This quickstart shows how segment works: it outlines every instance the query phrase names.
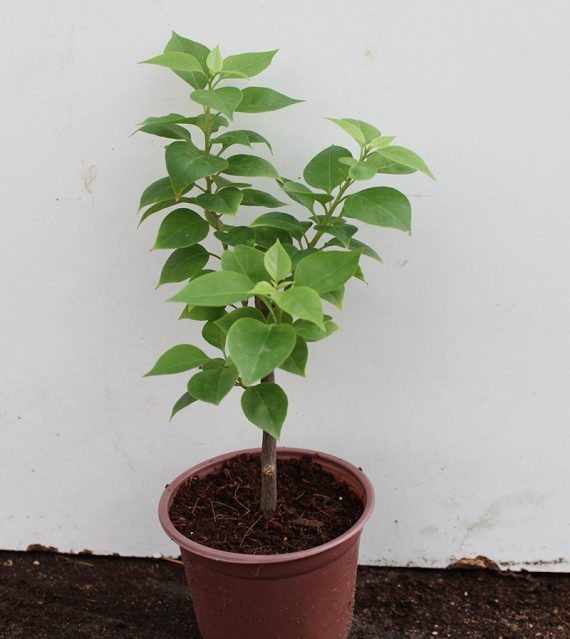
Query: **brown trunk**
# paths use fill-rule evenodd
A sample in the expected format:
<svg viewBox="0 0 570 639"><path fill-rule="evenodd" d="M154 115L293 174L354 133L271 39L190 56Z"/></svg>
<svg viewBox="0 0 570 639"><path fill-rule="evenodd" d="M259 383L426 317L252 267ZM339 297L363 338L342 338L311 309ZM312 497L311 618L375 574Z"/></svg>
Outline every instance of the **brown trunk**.
<svg viewBox="0 0 570 639"><path fill-rule="evenodd" d="M277 496L277 440L265 431L263 433L261 457L261 502L260 507L264 517L270 520L274 515L276 510ZM255 305L266 317L268 314L268 310L265 304L259 298L255 298ZM261 382L275 382L275 373L273 372L261 379Z"/></svg>
<svg viewBox="0 0 570 639"><path fill-rule="evenodd" d="M277 451L277 443L276 439L264 431L263 433L261 459L261 509L263 514L266 519L270 519L275 515L277 498L277 463L276 459ZM261 381L274 381L274 374L272 373Z"/></svg>

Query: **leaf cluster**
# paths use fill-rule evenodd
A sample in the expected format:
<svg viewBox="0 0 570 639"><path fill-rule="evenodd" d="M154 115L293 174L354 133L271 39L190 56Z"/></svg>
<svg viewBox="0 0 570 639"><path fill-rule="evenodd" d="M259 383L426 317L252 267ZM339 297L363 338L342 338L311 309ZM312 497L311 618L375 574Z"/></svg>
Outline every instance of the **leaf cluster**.
<svg viewBox="0 0 570 639"><path fill-rule="evenodd" d="M170 300L184 304L180 318L202 322L202 336L213 356L193 344L178 344L162 355L147 376L193 372L182 395L172 408L172 416L198 400L218 405L235 387L243 389L241 405L245 416L257 426L278 439L287 414L288 398L281 386L265 379L277 369L305 376L309 344L329 337L339 328L323 304L342 310L346 284L353 278L364 279L360 264L363 257L381 261L377 251L357 238L358 222L411 232L411 204L405 195L393 187L381 186L352 190L381 174L407 174L419 171L433 177L425 162L413 151L393 144L394 137L383 135L376 127L357 119L330 119L356 142L356 154L337 144L327 147L308 162L301 182L282 177L274 164L253 149L262 148L272 151L269 140L253 130L228 128L235 113L253 114L281 109L300 102L268 87L234 85L257 75L268 67L277 51L243 53L223 57L219 46L211 48L173 33L163 53L144 62L170 69L193 88L190 95L199 112L188 116L176 113L150 117L140 124L139 131L171 140L165 148L165 174L145 189L140 200L141 223L159 211L166 214L160 223L154 248L171 250L157 284L185 283ZM250 179L273 180L282 193L279 197L250 183ZM243 207L256 207L266 210L249 223L240 220Z"/></svg>

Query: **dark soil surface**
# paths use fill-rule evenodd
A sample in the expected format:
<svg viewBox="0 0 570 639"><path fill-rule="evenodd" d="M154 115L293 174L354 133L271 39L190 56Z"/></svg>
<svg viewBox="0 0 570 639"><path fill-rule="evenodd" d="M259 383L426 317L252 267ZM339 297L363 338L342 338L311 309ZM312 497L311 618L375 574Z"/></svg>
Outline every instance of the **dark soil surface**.
<svg viewBox="0 0 570 639"><path fill-rule="evenodd" d="M70 556L38 552L22 553L0 552L0 639L59 639L76 638L117 639L199 639L187 593L182 566L174 561L90 556ZM472 639L570 639L570 575L515 573L501 573L485 570L428 570L361 567L359 571L354 624L350 639L431 639L435 638Z"/></svg>
<svg viewBox="0 0 570 639"><path fill-rule="evenodd" d="M279 460L277 465L278 497L276 516L267 521L258 510L261 488L259 456L241 455L226 461L223 470L203 480L193 476L178 492L170 510L171 521L182 534L194 541L220 550L249 554L282 554L313 548L337 537L349 529L359 518L363 511L362 501L354 495L347 485L339 482L308 455L300 459Z"/></svg>

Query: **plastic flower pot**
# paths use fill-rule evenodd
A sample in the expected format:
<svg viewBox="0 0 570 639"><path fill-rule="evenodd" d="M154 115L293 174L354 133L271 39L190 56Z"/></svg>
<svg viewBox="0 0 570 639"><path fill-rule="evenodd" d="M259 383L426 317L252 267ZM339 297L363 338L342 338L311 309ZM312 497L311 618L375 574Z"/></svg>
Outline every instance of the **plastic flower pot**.
<svg viewBox="0 0 570 639"><path fill-rule="evenodd" d="M178 490L191 476L206 477L221 469L225 461L242 453L259 454L259 448L230 453L205 461L184 472L166 487L159 504L159 515L162 526L171 539L179 545L200 633L204 639L347 639L352 623L359 542L363 528L372 513L374 502L374 491L371 483L361 470L341 459L327 454L304 449L278 448L278 459L299 458L308 454L326 470L345 483L363 500L364 508L361 517L348 531L330 542L306 551L275 555L249 555L221 551L193 542L176 530L170 520L169 509Z"/></svg>

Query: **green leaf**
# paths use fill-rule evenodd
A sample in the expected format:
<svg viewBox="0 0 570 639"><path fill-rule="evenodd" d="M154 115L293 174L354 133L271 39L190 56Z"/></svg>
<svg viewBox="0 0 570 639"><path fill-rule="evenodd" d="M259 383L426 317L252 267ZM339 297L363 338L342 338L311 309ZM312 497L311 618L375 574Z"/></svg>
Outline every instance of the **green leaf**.
<svg viewBox="0 0 570 639"><path fill-rule="evenodd" d="M291 245L293 241L291 234L287 231L266 226L257 226L252 229L255 233L255 238L256 244L264 249L269 249L278 239L282 245Z"/></svg>
<svg viewBox="0 0 570 639"><path fill-rule="evenodd" d="M278 110L297 103L303 102L303 100L293 99L270 88L258 87L248 87L243 90L243 98L236 110L237 112L252 113L258 113Z"/></svg>
<svg viewBox="0 0 570 639"><path fill-rule="evenodd" d="M369 146L374 147L378 149L384 148L388 146L392 143L396 136L379 136L370 141Z"/></svg>
<svg viewBox="0 0 570 639"><path fill-rule="evenodd" d="M223 66L222 71L224 76L229 77L245 77L250 78L260 73L269 66L277 50L269 51L245 53L229 56L223 61Z"/></svg>
<svg viewBox="0 0 570 639"><path fill-rule="evenodd" d="M378 173L387 174L393 174L397 175L402 174L411 174L416 172L416 169L407 166L393 161L381 156L379 152L376 152L369 156L369 161L373 162Z"/></svg>
<svg viewBox="0 0 570 639"><path fill-rule="evenodd" d="M226 174L237 176L260 177L278 178L279 174L273 165L266 160L253 155L239 154L228 158L226 168L222 171Z"/></svg>
<svg viewBox="0 0 570 639"><path fill-rule="evenodd" d="M340 241L340 245L344 246L344 248L350 248L350 241L352 237L358 230L356 226L349 224L320 224L315 226L315 230L332 235Z"/></svg>
<svg viewBox="0 0 570 639"><path fill-rule="evenodd" d="M246 131L242 130L236 130L234 131L228 131L222 134L216 138L212 140L212 144L222 144L223 151L233 145L240 145L244 146L251 147L250 141Z"/></svg>
<svg viewBox="0 0 570 639"><path fill-rule="evenodd" d="M235 215L238 210L243 197L243 192L236 188L230 187L219 190L214 194L206 193L199 195L196 199L196 203L206 210L213 211L220 214Z"/></svg>
<svg viewBox="0 0 570 639"><path fill-rule="evenodd" d="M345 244L336 238L330 241L324 246L343 246L351 250L361 251L362 255L369 257L383 263L383 261L381 257L375 249L364 243L354 238L350 239L348 246L345 246Z"/></svg>
<svg viewBox="0 0 570 639"><path fill-rule="evenodd" d="M363 121L349 118L341 119L327 118L331 121L338 125L362 146L364 146L369 143L375 138L381 135L380 131L375 127Z"/></svg>
<svg viewBox="0 0 570 639"><path fill-rule="evenodd" d="M295 285L300 286L307 286L321 294L338 288L351 278L355 271L359 260L360 252L330 251L320 251L303 258L298 264L295 273Z"/></svg>
<svg viewBox="0 0 570 639"><path fill-rule="evenodd" d="M236 368L233 364L227 365L222 362L216 362L216 365L206 369L194 375L188 383L188 390L189 394L199 400L214 404L219 405L221 401L232 389L237 381L238 373Z"/></svg>
<svg viewBox="0 0 570 639"><path fill-rule="evenodd" d="M229 124L228 120L222 115L218 113L213 116L213 118L211 114L207 119L205 112L193 118L193 123L197 126L204 132L208 131L212 134L216 132L223 127L227 127Z"/></svg>
<svg viewBox="0 0 570 639"><path fill-rule="evenodd" d="M155 213L178 204L178 202L174 199L161 202L149 207L142 215L138 225L139 226L149 217Z"/></svg>
<svg viewBox="0 0 570 639"><path fill-rule="evenodd" d="M160 225L156 241L153 248L158 249L189 247L199 242L208 235L209 227L208 223L199 215L195 212L189 209L180 208L173 211L166 216Z"/></svg>
<svg viewBox="0 0 570 639"><path fill-rule="evenodd" d="M225 307L214 307L192 306L186 306L178 319L189 319L197 321L201 321L216 320L225 315Z"/></svg>
<svg viewBox="0 0 570 639"><path fill-rule="evenodd" d="M349 177L357 181L370 179L375 176L377 172L376 166L373 162L366 160L368 161L357 161L349 167Z"/></svg>
<svg viewBox="0 0 570 639"><path fill-rule="evenodd" d="M373 248L359 240L353 238L350 243L349 248L351 250L360 250L362 254L373 259L383 263L382 259L378 252Z"/></svg>
<svg viewBox="0 0 570 639"><path fill-rule="evenodd" d="M182 344L173 347L164 353L149 372L145 374L145 377L150 376L172 374L183 372L203 365L209 358L202 350L192 345L186 344Z"/></svg>
<svg viewBox="0 0 570 639"><path fill-rule="evenodd" d="M221 368L225 366L229 366L231 364L231 360L227 360L222 357L218 357L211 359L202 366L202 370L213 370Z"/></svg>
<svg viewBox="0 0 570 639"><path fill-rule="evenodd" d="M347 216L378 226L395 228L406 232L411 233L411 206L409 200L399 191L390 187L373 187L348 196L344 203L343 213Z"/></svg>
<svg viewBox="0 0 570 639"><path fill-rule="evenodd" d="M264 253L252 247L243 245L238 245L231 251L225 251L222 255L221 266L224 271L239 273L246 276L251 282L256 283L262 281L268 281L269 275L264 266Z"/></svg>
<svg viewBox="0 0 570 639"><path fill-rule="evenodd" d="M268 140L264 137L258 133L250 130L244 131L248 134L250 143L253 144L265 144L268 148L272 154L272 147Z"/></svg>
<svg viewBox="0 0 570 639"><path fill-rule="evenodd" d="M245 226L236 226L238 227L233 227L226 231L218 231L214 232L214 236L226 245L233 246L242 245L252 245L255 241L255 234L253 230Z"/></svg>
<svg viewBox="0 0 570 639"><path fill-rule="evenodd" d="M325 324L325 330L323 331L313 323L298 318L293 324L293 326L299 336L308 342L317 342L331 335L339 329L339 327L335 322L330 319L325 319L324 326Z"/></svg>
<svg viewBox="0 0 570 639"><path fill-rule="evenodd" d="M308 249L298 250L292 255L293 268L296 269L297 266L302 259L307 256L318 252L320 250L315 248Z"/></svg>
<svg viewBox="0 0 570 639"><path fill-rule="evenodd" d="M345 289L344 285L337 289L321 294L321 298L337 307L340 311L342 308L345 293Z"/></svg>
<svg viewBox="0 0 570 639"><path fill-rule="evenodd" d="M280 282L291 272L292 264L290 257L278 240L268 249L264 256L264 262L265 268L271 277L276 282Z"/></svg>
<svg viewBox="0 0 570 639"><path fill-rule="evenodd" d="M262 136L254 131L244 130L237 130L224 133L212 140L212 144L221 144L224 150L235 144L251 147L252 144L261 143L266 144L270 151L272 150L269 142Z"/></svg>
<svg viewBox="0 0 570 639"><path fill-rule="evenodd" d="M191 93L191 99L202 105L213 109L222 113L230 119L232 119L235 110L242 100L242 94L241 90L235 87L224 87L210 90L198 89Z"/></svg>
<svg viewBox="0 0 570 639"><path fill-rule="evenodd" d="M275 208L279 206L285 205L285 203L280 201L270 194L260 190L250 188L242 190L243 196L241 204L243 206L257 206L271 208Z"/></svg>
<svg viewBox="0 0 570 639"><path fill-rule="evenodd" d="M149 117L141 123L136 131L140 131L145 129L145 127L154 127L184 124L195 124L196 117L187 117L176 113L172 113L164 116L155 116Z"/></svg>
<svg viewBox="0 0 570 639"><path fill-rule="evenodd" d="M206 58L206 65L211 74L214 75L222 70L223 64L223 59L219 44L213 49L212 49Z"/></svg>
<svg viewBox="0 0 570 639"><path fill-rule="evenodd" d="M271 382L264 382L246 389L243 394L241 400L242 409L247 419L251 422L276 439L279 439L282 427L287 414L288 404L287 396L280 386Z"/></svg>
<svg viewBox="0 0 570 639"><path fill-rule="evenodd" d="M292 374L300 375L304 377L306 373L306 366L308 358L308 348L305 340L298 336L297 337L295 347L287 359L278 367Z"/></svg>
<svg viewBox="0 0 570 639"><path fill-rule="evenodd" d="M311 160L305 168L303 175L306 182L312 187L326 191L329 193L348 177L349 168L338 161L342 158L348 158L352 157L350 151L342 147L332 145L319 153Z"/></svg>
<svg viewBox="0 0 570 639"><path fill-rule="evenodd" d="M171 139L187 140L191 140L191 135L187 129L177 124L150 124L148 125L142 126L137 130L139 131L154 135Z"/></svg>
<svg viewBox="0 0 570 639"><path fill-rule="evenodd" d="M358 266L353 277L360 280L365 283L367 283L366 279L362 270L360 266Z"/></svg>
<svg viewBox="0 0 570 639"><path fill-rule="evenodd" d="M252 186L252 184L243 182L237 182L229 180L221 175L217 175L212 179L218 188L230 187L237 188L248 188Z"/></svg>
<svg viewBox="0 0 570 639"><path fill-rule="evenodd" d="M184 288L169 300L183 302L193 305L212 307L225 306L248 298L254 285L249 278L240 273L229 271L211 272L193 280Z"/></svg>
<svg viewBox="0 0 570 639"><path fill-rule="evenodd" d="M240 319L247 317L255 319L259 321L266 321L263 315L257 308L250 306L246 306L230 311L232 312L226 314L215 322L220 329L225 333L227 333L233 324Z"/></svg>
<svg viewBox="0 0 570 639"><path fill-rule="evenodd" d="M164 53L142 62L145 64L152 64L166 67L174 71L197 73L203 73L203 70L198 60L193 55L186 53L173 51Z"/></svg>
<svg viewBox="0 0 570 639"><path fill-rule="evenodd" d="M153 116L146 118L143 122L139 124L139 127L142 127L150 125L169 124L194 124L196 117L189 117L176 113L171 113L163 116ZM141 129L139 128L137 131Z"/></svg>
<svg viewBox="0 0 570 639"><path fill-rule="evenodd" d="M324 204L332 200L332 196L327 194L313 192L304 184L291 181L287 181L283 183L282 188L287 195L293 200L311 211L314 211L314 203L317 201Z"/></svg>
<svg viewBox="0 0 570 639"><path fill-rule="evenodd" d="M175 71L176 74L195 88L201 88L205 86L207 82L207 72L206 59L209 53L209 48L202 44L183 37L172 31L172 35L164 50L167 52L182 52L187 53L193 56L199 61L201 68L201 72L186 72Z"/></svg>
<svg viewBox="0 0 570 639"><path fill-rule="evenodd" d="M146 206L174 199L175 196L169 176L158 180L149 185L142 193L139 206L139 211Z"/></svg>
<svg viewBox="0 0 570 639"><path fill-rule="evenodd" d="M207 123L204 113L194 116L188 117L175 113L163 116L156 116L150 117L141 123L137 131L141 131L147 127L163 126L179 124L193 125L199 127L203 132L206 128L206 123L211 133L218 131L223 126L228 126L229 122L222 114L216 114L209 117Z"/></svg>
<svg viewBox="0 0 570 639"><path fill-rule="evenodd" d="M226 168L228 164L224 159L206 154L198 149L190 142L174 142L166 147L166 165L171 181L173 189L176 195L181 195L189 186L198 179L212 175Z"/></svg>
<svg viewBox="0 0 570 639"><path fill-rule="evenodd" d="M180 411L193 403L197 400L191 396L188 392L185 392L175 403L172 409L170 420Z"/></svg>
<svg viewBox="0 0 570 639"><path fill-rule="evenodd" d="M289 214L281 212L267 212L255 219L251 224L252 227L261 226L266 226L287 231L291 233L297 233L304 234L305 229L301 223L293 216Z"/></svg>
<svg viewBox="0 0 570 639"><path fill-rule="evenodd" d="M166 283L176 283L188 279L200 271L207 263L209 259L208 251L198 244L192 246L175 250L169 257L165 263L157 286L160 286Z"/></svg>
<svg viewBox="0 0 570 639"><path fill-rule="evenodd" d="M275 301L279 307L291 315L314 323L324 330L323 317L323 309L320 297L316 291L305 286L297 286L288 289L275 295Z"/></svg>
<svg viewBox="0 0 570 639"><path fill-rule="evenodd" d="M243 318L234 323L227 335L227 346L233 361L239 370L239 374L244 383L249 385L266 376L283 363L295 346L296 334L292 326L288 324L269 324L250 318Z"/></svg>
<svg viewBox="0 0 570 639"><path fill-rule="evenodd" d="M377 153L389 161L394 162L412 169L421 171L422 172L435 180L434 176L422 158L414 152L404 147L398 146L389 146L378 151Z"/></svg>
<svg viewBox="0 0 570 639"><path fill-rule="evenodd" d="M252 290L252 294L256 296L272 296L278 291L273 285L266 281L259 281Z"/></svg>
<svg viewBox="0 0 570 639"><path fill-rule="evenodd" d="M211 345L218 349L223 350L225 346L225 341L226 335L224 331L213 321L207 321L204 325L202 329L202 335L205 340Z"/></svg>

